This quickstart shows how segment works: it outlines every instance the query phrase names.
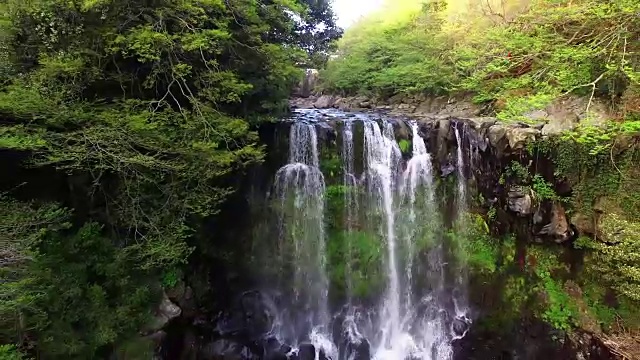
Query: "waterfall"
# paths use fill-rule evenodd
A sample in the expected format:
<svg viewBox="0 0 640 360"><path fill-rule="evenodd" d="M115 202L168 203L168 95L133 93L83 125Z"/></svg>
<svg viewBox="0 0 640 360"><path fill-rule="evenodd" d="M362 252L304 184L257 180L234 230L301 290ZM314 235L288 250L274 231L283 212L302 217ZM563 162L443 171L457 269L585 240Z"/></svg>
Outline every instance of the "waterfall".
<svg viewBox="0 0 640 360"><path fill-rule="evenodd" d="M417 124L412 121L413 145L413 154L403 175L404 183L402 191L409 209L409 214L407 222L407 245L409 249L406 273L408 284L412 283L412 272L415 244L418 240L417 237L427 238L431 243L431 249L427 256L428 280L432 290L422 298L418 311L414 311L415 322L418 335L416 339L417 357L430 360L449 359L452 354L447 326L445 280L445 263L442 239L436 232L441 225L435 202L435 196L431 155L427 152L424 140L420 137ZM412 299L412 292L407 292L407 300ZM412 309L411 303L408 303L408 309ZM426 230L420 232L421 228Z"/></svg>
<svg viewBox="0 0 640 360"><path fill-rule="evenodd" d="M304 316L298 318L286 337L293 338L315 328L329 325L328 292L329 284L326 272L326 252L324 226L324 217L325 187L324 178L319 168L319 161L316 129L314 125L301 123L293 123L290 132L289 163L277 171L275 182L281 208L280 216L279 257L290 262L289 267L293 273L293 282L291 290L294 304ZM284 268L281 276L287 275Z"/></svg>
<svg viewBox="0 0 640 360"><path fill-rule="evenodd" d="M347 238L346 245L347 250L346 277L346 283L347 297L350 303L353 294L352 273L351 264L353 260L352 255L352 243L351 238L353 234L353 224L357 217L357 205L356 189L357 183L354 168L354 156L353 149L354 145L353 134L353 121L347 121L344 123L342 149L343 175L345 218L345 233Z"/></svg>
<svg viewBox="0 0 640 360"><path fill-rule="evenodd" d="M393 136L393 131L391 124L383 123L383 132L377 122L368 121L364 123L366 164L367 174L368 194L372 199L375 205L383 214L381 230L381 234L387 246L387 254L386 259L388 282L382 310L384 321L382 346L386 347L393 346L401 332L400 286L396 254L396 242L394 200L394 186L397 180L401 155L400 149Z"/></svg>
<svg viewBox="0 0 640 360"><path fill-rule="evenodd" d="M429 210L428 216L432 216L436 208L434 201L434 194L432 170L431 157L426 148L424 141L419 134L417 122L411 122L412 133L413 153L411 158L403 175L403 186L401 191L408 204L409 211L406 232L405 236L407 249L407 259L405 269L406 276L405 283L412 284L413 268L413 262L416 255L414 242L415 238L418 234L417 230L420 226L416 212L416 200L418 193L422 190L424 193L424 202L425 208ZM412 297L411 288L407 286L405 290L406 308L409 309L412 307Z"/></svg>
<svg viewBox="0 0 640 360"><path fill-rule="evenodd" d="M462 137L458 128L458 126L454 126L454 130L457 144L457 183L456 206L456 225L457 231L461 234L465 234L467 230L466 218L467 206L467 181L464 173L465 165ZM468 304L467 283L468 279L466 267L464 264L458 270L456 278L456 286L453 298L455 307L456 318L469 323L468 312Z"/></svg>
<svg viewBox="0 0 640 360"><path fill-rule="evenodd" d="M456 208L459 220L463 220L459 217L466 212L467 206L467 202L466 179L464 173L464 168L465 164L464 159L462 138L459 130L456 125L454 128L457 146L457 160L456 164L457 170L457 181Z"/></svg>
<svg viewBox="0 0 640 360"><path fill-rule="evenodd" d="M446 247L443 213L437 200L432 159L416 121L410 122L412 137L412 152L409 159L405 159L395 138L393 124L387 120L374 120L366 114L342 118L340 156L322 154L329 163L320 163L316 126L305 122L314 117L308 112L290 127L289 163L278 170L275 179L276 206L279 214L278 262L281 268L278 292L282 303L278 321L280 326L273 332L290 343L312 342L316 349L316 360L320 360L322 352L334 360L362 359L353 353L365 345L374 360L449 360L453 358L453 341L465 335L458 330L467 324L466 272L459 272ZM455 201L458 216L466 211L467 194L461 136L455 128L457 143L457 183ZM362 285L378 282L377 291L363 303ZM329 307L329 286L343 289L345 297L333 296ZM341 173L335 173L335 161L341 161ZM320 168L327 169L327 186ZM339 111L321 116L340 117ZM361 159L363 168L360 173L355 169ZM332 262L330 268L327 263L328 257Z"/></svg>

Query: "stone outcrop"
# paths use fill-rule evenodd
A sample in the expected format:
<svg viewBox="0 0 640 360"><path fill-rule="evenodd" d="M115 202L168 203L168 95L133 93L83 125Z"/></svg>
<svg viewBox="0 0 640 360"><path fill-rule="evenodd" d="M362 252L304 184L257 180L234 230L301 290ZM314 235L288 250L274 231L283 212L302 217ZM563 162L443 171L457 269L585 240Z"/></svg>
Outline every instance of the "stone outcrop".
<svg viewBox="0 0 640 360"><path fill-rule="evenodd" d="M315 108L320 109L333 108L345 111L368 111L373 110L386 113L397 116L411 116L415 117L432 116L477 117L483 113L483 108L475 104L468 98L433 97L423 96L395 96L387 100L381 100L369 98L364 96L344 97L332 95L327 95L315 96L311 95L306 97L296 96L289 101L292 108Z"/></svg>
<svg viewBox="0 0 640 360"><path fill-rule="evenodd" d="M558 243L562 243L571 239L576 234L573 228L570 224L564 208L560 202L554 202L549 206L550 210L545 211L541 206L536 212L534 216L534 224L542 225L541 229L535 235L547 237ZM549 222L544 223L545 220Z"/></svg>
<svg viewBox="0 0 640 360"><path fill-rule="evenodd" d="M553 102L543 110L539 110L534 113L529 114L529 118L537 122L544 122L545 124L542 130L543 135L556 135L564 131L571 130L580 125L591 125L598 126L604 124L607 118L611 118L606 104L602 100L594 99L589 105L589 99L585 97L570 96L559 99ZM589 106L589 115L586 114L587 106Z"/></svg>
<svg viewBox="0 0 640 360"><path fill-rule="evenodd" d="M513 212L522 217L531 215L533 212L533 201L530 190L524 187L520 186L515 186L508 190L508 206L509 210Z"/></svg>
<svg viewBox="0 0 640 360"><path fill-rule="evenodd" d="M321 109L328 108L332 108L336 102L337 98L331 95L322 95L321 97L317 99L313 106L316 108Z"/></svg>
<svg viewBox="0 0 640 360"><path fill-rule="evenodd" d="M157 308L155 316L145 330L146 333L151 333L159 331L163 328L172 320L180 316L182 311L178 306L171 301L165 292L163 292L161 301Z"/></svg>
<svg viewBox="0 0 640 360"><path fill-rule="evenodd" d="M415 118L444 117L467 118L479 118L490 110L475 103L467 96L450 97L444 96L437 97L422 95L409 95L399 94L387 99L377 99L360 96L343 97L335 95L330 95L294 97L290 102L292 108L315 108L320 109L333 108L345 111L376 111L385 113L392 116L409 116ZM568 96L554 101L544 109L532 111L524 116L535 126L523 125L510 128L501 128L496 131L509 131L510 149L522 149L529 141L538 136L553 136L565 131L574 129L579 125L602 126L608 118L612 117L608 108L603 101L596 99L590 101L587 97ZM587 116L587 106L590 112Z"/></svg>

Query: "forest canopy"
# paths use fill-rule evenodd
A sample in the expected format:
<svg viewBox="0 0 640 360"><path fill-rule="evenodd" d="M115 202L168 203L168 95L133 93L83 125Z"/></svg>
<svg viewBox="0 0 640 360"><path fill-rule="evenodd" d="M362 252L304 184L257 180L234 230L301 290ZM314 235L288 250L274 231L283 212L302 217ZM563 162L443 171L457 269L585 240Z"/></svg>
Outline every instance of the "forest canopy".
<svg viewBox="0 0 640 360"><path fill-rule="evenodd" d="M119 0L10 0L0 3L0 147L3 178L0 183L0 339L1 355L18 350L44 358L93 358L105 356L148 322L153 308L160 298L162 276L183 265L194 249L192 240L203 220L216 213L219 205L235 187L234 178L250 165L262 160L263 153L253 126L287 111L287 99L304 66L320 56L340 34L327 1L269 0L186 0L133 1ZM324 31L315 31L320 23Z"/></svg>
<svg viewBox="0 0 640 360"><path fill-rule="evenodd" d="M633 0L598 1L594 0L470 0L430 1L405 0L398 2L389 0L381 11L362 20L347 32L339 44L338 54L323 74L325 89L347 95L361 94L385 98L398 94L423 94L432 95L473 94L475 102L493 104L500 120L524 120L524 114L545 107L555 99L571 94L588 97L598 96L609 101L621 117L639 117L640 103L640 2Z"/></svg>

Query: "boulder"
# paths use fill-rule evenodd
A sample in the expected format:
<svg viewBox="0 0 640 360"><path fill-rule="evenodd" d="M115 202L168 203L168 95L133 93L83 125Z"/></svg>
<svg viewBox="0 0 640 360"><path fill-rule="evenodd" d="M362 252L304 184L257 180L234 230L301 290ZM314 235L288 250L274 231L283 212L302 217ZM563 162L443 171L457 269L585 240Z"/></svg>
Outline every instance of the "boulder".
<svg viewBox="0 0 640 360"><path fill-rule="evenodd" d="M296 97L289 100L289 104L291 108L296 109L296 108L301 109L306 109L313 108L314 105L317 100L317 98L313 96L311 96L307 98Z"/></svg>
<svg viewBox="0 0 640 360"><path fill-rule="evenodd" d="M406 96L405 94L397 94L395 95L394 95L388 99L388 103L392 105L400 104L405 102Z"/></svg>
<svg viewBox="0 0 640 360"><path fill-rule="evenodd" d="M444 110L447 104L447 98L443 97L439 97L435 98L427 98L420 101L414 111L419 114L436 114Z"/></svg>
<svg viewBox="0 0 640 360"><path fill-rule="evenodd" d="M404 104L398 104L396 107L396 109L402 112L407 113L413 113L415 110L416 109L414 105L408 104Z"/></svg>
<svg viewBox="0 0 640 360"><path fill-rule="evenodd" d="M478 116L481 111L481 107L468 99L451 99L450 97L447 101L443 109L439 113L439 114L457 117L471 117Z"/></svg>
<svg viewBox="0 0 640 360"><path fill-rule="evenodd" d="M354 98L352 103L352 107L357 108L366 108L370 107L372 103L371 99L368 98L364 96L359 96Z"/></svg>
<svg viewBox="0 0 640 360"><path fill-rule="evenodd" d="M468 331L469 331L471 324L471 320L466 317L455 317L451 325L451 330L455 337L459 338L463 338Z"/></svg>
<svg viewBox="0 0 640 360"><path fill-rule="evenodd" d="M523 116L533 122L545 122L547 119L549 115L545 110L534 110L524 114Z"/></svg>
<svg viewBox="0 0 640 360"><path fill-rule="evenodd" d="M193 315L196 311L196 305L193 290L191 287L186 285L183 281L179 281L175 286L171 288L166 290L167 295L170 300L181 308L184 316L188 316Z"/></svg>
<svg viewBox="0 0 640 360"><path fill-rule="evenodd" d="M521 150L525 148L527 144L535 141L539 136L541 131L534 128L521 128L523 127L512 128L514 127L507 129L505 137L508 139L509 146L512 151Z"/></svg>
<svg viewBox="0 0 640 360"><path fill-rule="evenodd" d="M156 313L152 320L145 329L144 333L152 333L157 332L163 328L170 321L176 318L181 315L181 309L170 300L165 292L163 292L161 301L157 308Z"/></svg>
<svg viewBox="0 0 640 360"><path fill-rule="evenodd" d="M508 192L508 206L509 210L516 213L520 216L527 216L533 214L533 201L529 190L523 187L519 186L513 186Z"/></svg>
<svg viewBox="0 0 640 360"><path fill-rule="evenodd" d="M333 107L337 99L337 98L331 95L321 95L314 104L314 107L320 109L329 108Z"/></svg>
<svg viewBox="0 0 640 360"><path fill-rule="evenodd" d="M299 346L298 353L298 359L301 360L315 360L316 350L314 345L309 343L304 343Z"/></svg>
<svg viewBox="0 0 640 360"><path fill-rule="evenodd" d="M506 140L507 128L503 125L497 124L489 127L487 135L489 142L494 149L501 155L506 149L509 143L507 139Z"/></svg>
<svg viewBox="0 0 640 360"><path fill-rule="evenodd" d="M556 202L554 202L552 206L550 223L546 224L539 233L539 235L546 235L552 237L556 243L561 243L571 239L573 232L568 223L565 211L562 205Z"/></svg>
<svg viewBox="0 0 640 360"><path fill-rule="evenodd" d="M372 106L372 102L367 100L368 101L363 101L359 103L359 107L362 108L371 108Z"/></svg>
<svg viewBox="0 0 640 360"><path fill-rule="evenodd" d="M588 97L569 96L556 100L545 109L537 112L546 114L543 119L547 122L542 129L542 135L546 136L555 135L563 132L572 130L579 125L602 126L611 118L607 105L602 101L598 99L592 99L590 106ZM587 115L587 105L590 109Z"/></svg>
<svg viewBox="0 0 640 360"><path fill-rule="evenodd" d="M573 224L581 235L594 235L596 231L595 228L595 222L593 216L586 215L579 212L575 212L571 218L571 224Z"/></svg>
<svg viewBox="0 0 640 360"><path fill-rule="evenodd" d="M169 299L174 302L179 303L181 299L185 296L187 286L186 285L184 281L180 280L173 287L165 289L166 294Z"/></svg>
<svg viewBox="0 0 640 360"><path fill-rule="evenodd" d="M345 351L345 355L344 359L353 360L371 360L371 350L370 345L367 339L362 338L357 341L351 341L346 344Z"/></svg>
<svg viewBox="0 0 640 360"><path fill-rule="evenodd" d="M324 350L325 349L320 349L318 353L318 360L332 360L326 354Z"/></svg>
<svg viewBox="0 0 640 360"><path fill-rule="evenodd" d="M478 130L488 129L490 127L498 123L497 119L493 117L472 117L474 118L469 118L467 122L473 129Z"/></svg>
<svg viewBox="0 0 640 360"><path fill-rule="evenodd" d="M544 125L540 133L544 136L556 135L566 131L569 131L574 129L577 123L577 116L575 119L571 119L571 117L564 118L553 118L549 120L549 122Z"/></svg>

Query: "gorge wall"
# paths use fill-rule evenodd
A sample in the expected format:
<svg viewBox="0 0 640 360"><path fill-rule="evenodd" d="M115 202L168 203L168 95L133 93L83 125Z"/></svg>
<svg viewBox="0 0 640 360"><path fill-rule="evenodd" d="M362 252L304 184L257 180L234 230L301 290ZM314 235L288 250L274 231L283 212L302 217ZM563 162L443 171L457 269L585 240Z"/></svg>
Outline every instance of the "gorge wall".
<svg viewBox="0 0 640 360"><path fill-rule="evenodd" d="M362 118L389 123L393 129L393 136L405 158L409 156L415 132L422 138L432 159L434 176L445 219L453 224L456 179L463 179L468 193L468 233L448 232L449 239L462 237L468 266L470 315L474 320L466 336L453 342L454 358L458 359L575 359L597 359L624 358L634 347L627 348L614 319L630 324L634 321L634 304L615 292L617 284L600 279L598 272L610 276L616 257L601 249L602 243L613 249L626 246L624 240L612 240L623 221L632 231L634 216L629 210L639 205L631 189L634 183L618 173L632 174L637 156L637 136L618 141L601 153L583 152L582 145L562 136L544 136L544 126L521 123L504 124L491 117L468 117L438 114L411 118L382 112L347 113L326 109L300 111L292 121L269 124L261 128L261 137L268 146L266 162L251 171L223 222L230 238L229 255L235 257L236 269L217 269L210 264L212 257L201 253L202 266L185 279L196 298L213 300L215 304L200 302L200 309L171 322L163 348L167 357L208 358L285 358L293 349L272 334L277 306L264 291L266 284L254 281L264 278L264 264L258 255L264 248L261 244L277 238L270 223L273 213L268 194L273 192L276 169L287 163L292 125L299 122L314 126L319 154L318 165L328 181L327 216L335 216L330 196L331 178L338 177L341 170L336 165L345 132L345 120ZM381 292L375 280L384 275L371 272L365 279L365 290ZM607 181L608 187L594 191L590 180ZM218 284L196 283L204 272ZM354 353L361 359L370 358L368 346ZM332 290L330 302L345 296ZM611 199L623 189L629 189L626 195ZM241 249L233 249L238 243L250 244ZM357 154L354 164L362 164L363 159ZM303 356L306 345L302 344L298 356ZM461 152L465 166L458 166ZM222 297L210 294L214 288Z"/></svg>

